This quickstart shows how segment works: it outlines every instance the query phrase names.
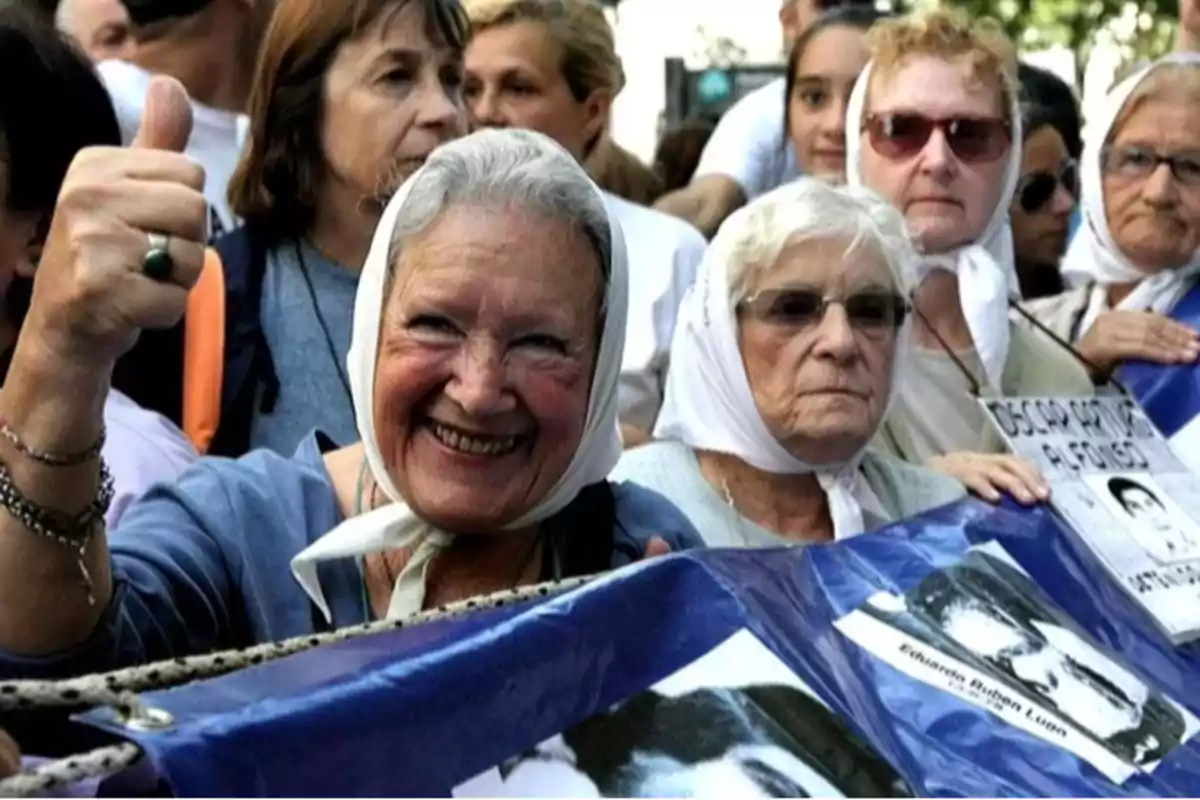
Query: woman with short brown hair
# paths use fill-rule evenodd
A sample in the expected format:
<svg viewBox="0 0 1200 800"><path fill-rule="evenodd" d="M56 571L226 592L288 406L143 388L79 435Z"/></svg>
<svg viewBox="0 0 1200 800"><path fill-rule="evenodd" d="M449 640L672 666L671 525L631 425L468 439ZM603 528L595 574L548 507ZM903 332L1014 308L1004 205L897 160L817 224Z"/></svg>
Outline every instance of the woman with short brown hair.
<svg viewBox="0 0 1200 800"><path fill-rule="evenodd" d="M405 178L414 172L437 146L462 135L467 127L459 90L468 25L456 0L353 0L344 4L318 0L280 0L264 39L252 96L247 148L230 184L230 203L246 225L218 243L228 287L225 372L220 428L209 452L234 456L262 446L287 455L316 427L342 445L357 438L345 364L357 277L385 202Z"/></svg>

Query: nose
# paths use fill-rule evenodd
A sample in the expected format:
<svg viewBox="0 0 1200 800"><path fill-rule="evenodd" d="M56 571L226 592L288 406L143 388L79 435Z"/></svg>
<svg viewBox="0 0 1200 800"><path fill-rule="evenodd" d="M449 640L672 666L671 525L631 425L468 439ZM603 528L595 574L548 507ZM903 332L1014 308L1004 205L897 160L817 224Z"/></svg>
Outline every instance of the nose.
<svg viewBox="0 0 1200 800"><path fill-rule="evenodd" d="M1174 177L1168 164L1161 162L1145 180L1142 186L1141 196L1146 203L1155 207L1169 207L1175 205L1177 194Z"/></svg>
<svg viewBox="0 0 1200 800"><path fill-rule="evenodd" d="M846 135L847 104L836 102L831 104L824 112L820 121L820 129L825 136L839 144L844 144Z"/></svg>
<svg viewBox="0 0 1200 800"><path fill-rule="evenodd" d="M920 168L926 173L944 179L950 179L957 173L959 162L950 146L943 130L939 128L932 131L929 139L920 152Z"/></svg>
<svg viewBox="0 0 1200 800"><path fill-rule="evenodd" d="M825 313L814 333L813 354L819 357L833 360L842 363L851 362L858 354L858 344L848 317L843 306L839 303L831 303L826 309Z"/></svg>
<svg viewBox="0 0 1200 800"><path fill-rule="evenodd" d="M465 110L460 89L446 85L439 77L432 77L424 83L417 118L417 124L428 128L460 128L465 120Z"/></svg>
<svg viewBox="0 0 1200 800"><path fill-rule="evenodd" d="M1073 211L1075 204L1075 199L1067 189L1061 182L1057 185L1052 197L1050 207L1051 213L1057 216L1068 216Z"/></svg>
<svg viewBox="0 0 1200 800"><path fill-rule="evenodd" d="M445 394L469 416L479 418L514 410L517 400L508 384L506 367L501 349L491 342L476 341L465 344L454 366L452 375L445 388Z"/></svg>
<svg viewBox="0 0 1200 800"><path fill-rule="evenodd" d="M488 127L504 127L506 123L501 113L498 98L498 93L493 89L486 86L477 90L469 100L469 104L472 117L477 125Z"/></svg>

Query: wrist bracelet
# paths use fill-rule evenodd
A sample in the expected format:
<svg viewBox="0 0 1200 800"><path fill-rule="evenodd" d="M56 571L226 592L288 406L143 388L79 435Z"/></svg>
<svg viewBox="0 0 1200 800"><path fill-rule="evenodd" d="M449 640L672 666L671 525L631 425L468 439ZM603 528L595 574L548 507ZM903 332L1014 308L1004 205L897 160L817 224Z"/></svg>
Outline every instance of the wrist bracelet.
<svg viewBox="0 0 1200 800"><path fill-rule="evenodd" d="M9 426L6 420L0 419L0 436L6 440L22 455L46 466L59 467L77 466L88 462L97 457L101 452L106 440L106 428L102 426L97 440L90 446L84 450L74 454L60 455L45 453L35 450L26 444L22 438Z"/></svg>
<svg viewBox="0 0 1200 800"><path fill-rule="evenodd" d="M0 506L32 533L51 540L76 552L77 563L90 605L95 605L94 583L86 564L86 548L99 523L101 525L114 497L113 479L105 461L101 458L99 479L95 498L78 514L69 514L39 505L27 499L17 486L7 466L0 461Z"/></svg>

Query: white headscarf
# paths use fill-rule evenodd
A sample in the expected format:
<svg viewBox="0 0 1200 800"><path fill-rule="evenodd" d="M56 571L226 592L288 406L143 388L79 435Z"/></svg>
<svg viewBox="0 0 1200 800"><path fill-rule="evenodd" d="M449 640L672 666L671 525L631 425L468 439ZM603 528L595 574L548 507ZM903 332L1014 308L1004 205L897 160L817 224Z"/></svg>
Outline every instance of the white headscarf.
<svg viewBox="0 0 1200 800"><path fill-rule="evenodd" d="M740 349L729 270L756 215L772 213L793 203L798 196L818 189L855 197L860 207L852 213L865 213L861 206L871 202L885 208L886 202L864 189L834 188L814 178L802 178L760 197L735 213L725 222L707 250L695 282L681 304L672 344L664 401L654 432L655 438L681 441L692 449L729 454L762 471L779 474L815 474L821 487L826 492L836 540L864 532L863 509L881 518L887 515L857 468L873 434L865 439L863 449L844 464L818 467L796 458L771 435L756 406ZM898 334L888 403L895 394L897 373L905 360L909 321ZM898 290L906 296L909 282L903 274L897 276Z"/></svg>
<svg viewBox="0 0 1200 800"><path fill-rule="evenodd" d="M1137 283L1137 287L1117 305L1116 309L1167 314L1200 273L1200 251L1183 267L1150 275L1134 266L1115 243L1108 225L1102 179L1103 151L1124 106L1136 88L1158 67L1177 64L1200 66L1200 53L1180 53L1167 56L1138 71L1114 87L1105 98L1099 115L1087 125L1081 167L1081 199L1083 220L1066 253L1061 267L1065 280L1074 285L1090 282L1095 283L1079 332L1081 337L1108 307L1106 287L1116 284Z"/></svg>
<svg viewBox="0 0 1200 800"><path fill-rule="evenodd" d="M1010 336L1008 299L1020 297L1009 216L1009 210L1020 177L1022 132L1019 107L1015 98L1011 98L1009 116L1012 121L1012 141L1002 191L987 226L975 242L944 253L922 255L922 275L935 268L958 275L959 299L972 339L990 385L998 389L1008 353ZM850 96L846 117L847 179L850 186L864 185L861 165L862 141L862 123L865 117L867 92L873 61L861 73Z"/></svg>
<svg viewBox="0 0 1200 800"><path fill-rule="evenodd" d="M388 612L389 619L421 610L424 602L426 572L433 558L452 541L452 535L436 529L413 512L396 487L381 454L375 423L375 381L381 320L393 233L409 195L430 172L440 171L444 163L487 162L489 175L515 168L534 173L562 175L564 171L576 171L575 180L588 182L595 194L598 209L607 209L603 196L566 151L546 136L522 129L483 130L438 148L419 171L409 178L389 202L376 229L357 289L348 370L357 424L372 476L389 501L388 505L348 519L300 553L291 561L294 576L329 621L331 613L316 576L319 562L412 547L413 554L396 580ZM616 219L609 215L611 260L605 293L604 326L592 382L583 436L567 469L542 501L506 529L521 529L551 517L572 502L584 487L606 479L620 457L621 443L617 420L617 385L627 317L627 268L625 243ZM577 281L576 264L561 265Z"/></svg>

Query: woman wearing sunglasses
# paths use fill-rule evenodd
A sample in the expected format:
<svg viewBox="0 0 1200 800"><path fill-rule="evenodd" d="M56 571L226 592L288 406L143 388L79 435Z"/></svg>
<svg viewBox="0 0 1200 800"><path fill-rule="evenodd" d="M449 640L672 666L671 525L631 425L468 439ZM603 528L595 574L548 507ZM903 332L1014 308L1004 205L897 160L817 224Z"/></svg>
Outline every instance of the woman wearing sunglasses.
<svg viewBox="0 0 1200 800"><path fill-rule="evenodd" d="M1025 105L1022 110L1024 138L1022 157L1022 172L1010 211L1017 271L1022 298L1031 299L1058 295L1065 289L1059 265L1066 247L1071 218L1078 195L1078 169L1061 132L1055 124L1056 111L1039 105Z"/></svg>
<svg viewBox="0 0 1200 800"><path fill-rule="evenodd" d="M1068 280L1080 284L1072 291L1026 304L1031 314L1076 346L1093 367L1095 380L1103 382L1122 361L1136 359L1168 364L1195 362L1200 355L1200 337L1195 330L1165 316L1200 276L1200 56L1179 54L1167 57L1134 74L1111 91L1095 126L1089 128L1082 163L1082 203L1085 219L1064 260L1063 271Z"/></svg>
<svg viewBox="0 0 1200 800"><path fill-rule="evenodd" d="M957 482L869 448L893 397L897 374L908 369L910 318L908 301L915 254L905 234L903 219L891 206L867 190L834 187L815 178L803 178L759 198L729 217L708 249L695 285L682 304L673 342L665 397L652 444L625 452L613 477L654 488L684 512L710 547L763 547L840 540L955 500L966 494Z"/></svg>
<svg viewBox="0 0 1200 800"><path fill-rule="evenodd" d="M1024 504L1046 499L1049 489L1032 464L1004 452L1002 441L986 420L976 397L982 394L1058 396L1092 392L1090 379L1075 357L1043 334L1018 328L1009 321L1009 299L1019 297L1008 212L1019 180L1020 154L1012 142L1021 140L1014 47L992 20L973 20L954 9L940 9L878 24L870 34L873 58L856 85L848 114L848 182L876 189L903 213L920 258L922 280L914 296L914 351L911 378L899 387L896 404L881 432L882 444L907 461L929 465L952 475L985 499L996 501L1005 492Z"/></svg>

